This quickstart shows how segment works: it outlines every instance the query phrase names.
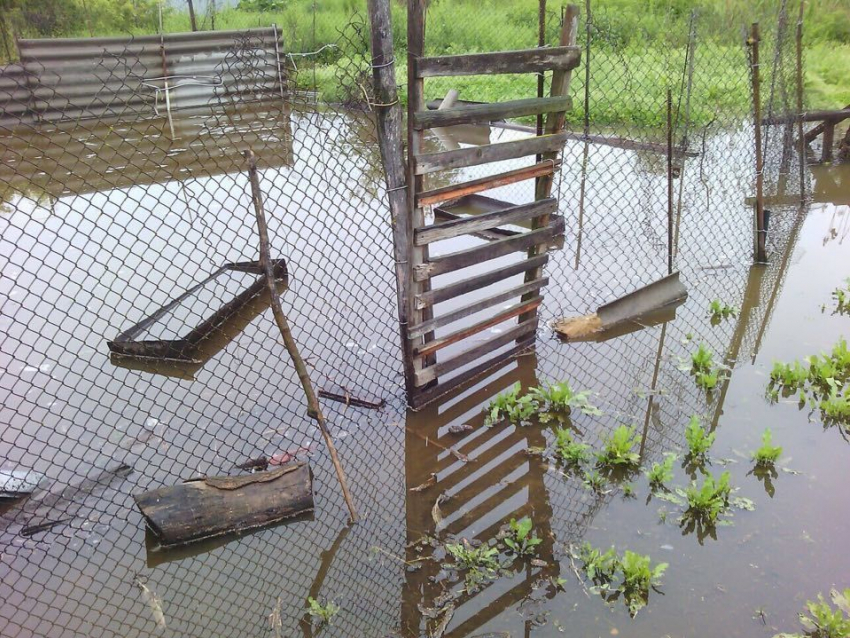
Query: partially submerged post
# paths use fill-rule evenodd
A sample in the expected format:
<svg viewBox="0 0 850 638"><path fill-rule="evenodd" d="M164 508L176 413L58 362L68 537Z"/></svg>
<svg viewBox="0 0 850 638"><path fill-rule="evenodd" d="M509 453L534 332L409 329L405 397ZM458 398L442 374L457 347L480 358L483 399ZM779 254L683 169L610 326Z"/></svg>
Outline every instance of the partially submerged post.
<svg viewBox="0 0 850 638"><path fill-rule="evenodd" d="M672 91L668 85L666 97L666 117L667 151L667 240L668 243L667 248L668 253L667 258L668 275L672 274L673 270L673 163L673 150L672 101Z"/></svg>
<svg viewBox="0 0 850 638"><path fill-rule="evenodd" d="M754 128L754 140L756 160L755 164L756 172L756 223L755 260L761 263L766 261L766 236L763 191L763 163L761 121L760 87L759 46L760 39L758 23L752 23L748 44L751 49L751 62Z"/></svg>
<svg viewBox="0 0 850 638"><path fill-rule="evenodd" d="M803 79L802 54L804 0L800 0L799 15L796 27L796 82L797 124L798 147L799 155L798 161L799 175L799 188L801 204L805 202L806 195L805 194L806 144L803 132L803 122L802 118L803 108Z"/></svg>
<svg viewBox="0 0 850 638"><path fill-rule="evenodd" d="M357 515L335 447L309 376L304 360L301 356L276 293L274 274L270 254L270 244L263 203L263 197L260 189L255 154L248 149L245 153L248 164L250 182L260 241L260 264L266 275L266 279L274 317L281 334L285 346L292 360L307 400L308 415L315 419L328 448L352 521L357 521Z"/></svg>

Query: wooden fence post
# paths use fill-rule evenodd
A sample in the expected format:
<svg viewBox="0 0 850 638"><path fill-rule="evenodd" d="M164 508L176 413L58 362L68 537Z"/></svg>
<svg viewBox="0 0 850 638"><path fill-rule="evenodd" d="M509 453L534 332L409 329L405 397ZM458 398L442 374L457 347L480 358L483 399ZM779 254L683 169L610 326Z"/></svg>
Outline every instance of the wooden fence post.
<svg viewBox="0 0 850 638"><path fill-rule="evenodd" d="M751 61L754 128L756 183L756 216L755 260L761 263L766 261L766 237L763 196L763 165L761 119L760 90L759 45L760 39L758 22L752 24L748 43L751 48Z"/></svg>
<svg viewBox="0 0 850 638"><path fill-rule="evenodd" d="M803 79L802 56L804 0L800 0L800 4L798 21L796 27L796 85L797 111L798 115L797 124L797 130L799 150L799 184L801 203L805 202L806 196L805 192L806 188L805 171L806 173L806 145L804 137L802 116L803 112Z"/></svg>
<svg viewBox="0 0 850 638"><path fill-rule="evenodd" d="M403 118L397 92L390 6L390 0L368 0L368 10L370 18L373 79L375 90L378 141L385 171L393 234L399 329L403 359L405 381L408 397L412 394L414 387L414 376L412 347L409 337L410 305L412 280L412 269L408 259L409 249L413 242L410 211L406 186L407 170L403 154Z"/></svg>
<svg viewBox="0 0 850 638"><path fill-rule="evenodd" d="M197 24L195 12L194 7L193 0L187 0L188 5L191 28L193 32L197 32Z"/></svg>

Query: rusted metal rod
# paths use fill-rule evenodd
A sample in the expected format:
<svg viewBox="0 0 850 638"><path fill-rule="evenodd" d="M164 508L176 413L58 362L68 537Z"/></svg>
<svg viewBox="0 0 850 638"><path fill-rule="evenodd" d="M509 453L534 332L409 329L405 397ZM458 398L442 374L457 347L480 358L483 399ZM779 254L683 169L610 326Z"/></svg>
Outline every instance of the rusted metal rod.
<svg viewBox="0 0 850 638"><path fill-rule="evenodd" d="M315 419L328 448L346 504L349 510L352 522L357 520L357 515L335 447L309 376L305 362L301 356L280 303L276 288L270 254L269 234L265 216L262 193L260 188L255 155L250 149L243 152L248 164L249 176L260 241L260 264L265 274L273 314L287 350L292 360L307 400L308 415Z"/></svg>
<svg viewBox="0 0 850 638"><path fill-rule="evenodd" d="M761 119L760 89L759 45L760 39L758 23L752 23L748 44L751 48L751 60L752 82L754 126L754 133L756 180L756 228L755 255L756 261L761 263L766 261L766 236L763 195L763 165Z"/></svg>
<svg viewBox="0 0 850 638"><path fill-rule="evenodd" d="M673 136L672 113L672 92L670 87L668 87L666 97L667 159L667 225L668 253L667 258L668 274L672 274L673 270L673 175Z"/></svg>

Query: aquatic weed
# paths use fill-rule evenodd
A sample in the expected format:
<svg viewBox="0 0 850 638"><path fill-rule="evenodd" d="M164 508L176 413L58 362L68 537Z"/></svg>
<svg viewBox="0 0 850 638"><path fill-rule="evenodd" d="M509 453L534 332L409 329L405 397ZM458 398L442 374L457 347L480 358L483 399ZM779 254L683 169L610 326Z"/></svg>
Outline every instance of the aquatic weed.
<svg viewBox="0 0 850 638"><path fill-rule="evenodd" d="M595 492L600 493L602 492L606 484L606 478L594 470L584 471L583 478L583 483L585 487Z"/></svg>
<svg viewBox="0 0 850 638"><path fill-rule="evenodd" d="M461 543L448 543L444 546L447 551L453 558L458 568L483 571L489 574L495 574L499 567L497 559L499 552L497 548L484 545L478 547L474 547L464 538Z"/></svg>
<svg viewBox="0 0 850 638"><path fill-rule="evenodd" d="M332 618L340 611L340 607L330 600L326 604L322 604L311 596L306 599L309 605L308 612L310 616L318 620L322 624L331 624Z"/></svg>
<svg viewBox="0 0 850 638"><path fill-rule="evenodd" d="M677 456L671 453L666 453L664 461L653 463L652 467L645 473L649 481L650 488L654 490L664 488L666 483L673 479L673 465Z"/></svg>
<svg viewBox="0 0 850 638"><path fill-rule="evenodd" d="M782 452L782 447L772 445L772 431L767 427L762 436L762 445L752 454L752 458L758 467L768 467L773 466L780 456Z"/></svg>
<svg viewBox="0 0 850 638"><path fill-rule="evenodd" d="M836 307L832 314L841 314L850 313L850 278L845 279L844 287L836 287L830 296L836 300Z"/></svg>
<svg viewBox="0 0 850 638"><path fill-rule="evenodd" d="M729 471L724 471L720 476L719 480L715 481L714 477L710 474L706 476L702 485L698 487L695 481L684 491L687 502L687 509L684 516L687 519L692 519L714 524L722 513L728 508L731 491Z"/></svg>
<svg viewBox="0 0 850 638"><path fill-rule="evenodd" d="M618 570L620 565L620 561L616 551L613 546L604 552L593 547L589 542L585 542L580 548L578 553L575 557L582 561L583 565L583 569L587 575L592 581L606 583L612 581Z"/></svg>
<svg viewBox="0 0 850 638"><path fill-rule="evenodd" d="M531 519L527 516L522 518L518 521L513 518L509 521L509 536L504 538L504 542L512 552L519 556L530 556L536 553L536 546L542 543L542 539L538 538L532 530L533 525Z"/></svg>
<svg viewBox="0 0 850 638"><path fill-rule="evenodd" d="M709 313L711 317L711 321L712 325L718 325L723 320L727 318L736 316L738 312L737 308L728 305L718 299L710 301L709 308Z"/></svg>
<svg viewBox="0 0 850 638"><path fill-rule="evenodd" d="M589 398L590 392L585 390L577 392L572 389L568 381L563 381L548 385L545 389L541 387L531 388L529 393L540 406L545 406L548 412L566 415L570 413L573 408L577 408L583 413L589 415L602 415L601 410L590 403Z"/></svg>
<svg viewBox="0 0 850 638"><path fill-rule="evenodd" d="M809 616L803 613L799 614L800 622L806 632L805 634L796 633L792 634L786 633L776 634L773 638L845 638L850 635L850 589L845 589L841 592L833 588L830 593L831 600L836 609L832 608L824 599L822 594L818 595L818 601L807 601L806 606Z"/></svg>
<svg viewBox="0 0 850 638"><path fill-rule="evenodd" d="M485 408L486 415L484 425L490 427L505 419L515 424L524 425L537 411L540 407L531 395L521 395L521 382L516 382L511 388L497 395Z"/></svg>
<svg viewBox="0 0 850 638"><path fill-rule="evenodd" d="M597 453L597 464L607 466L619 466L636 467L640 462L640 455L632 449L639 444L639 440L635 433L635 428L622 425L614 430L603 442L603 450Z"/></svg>
<svg viewBox="0 0 850 638"><path fill-rule="evenodd" d="M636 615L638 611L647 604L650 587L659 586L661 578L668 567L668 563L660 563L652 567L650 555L641 555L626 549L620 562L623 578L622 588L627 605L632 616Z"/></svg>
<svg viewBox="0 0 850 638"><path fill-rule="evenodd" d="M708 452L711 448L716 438L716 433L709 433L704 429L698 416L692 415L688 425L685 430L685 436L688 446L688 450L686 454L686 460L692 463L701 464L706 460Z"/></svg>
<svg viewBox="0 0 850 638"><path fill-rule="evenodd" d="M556 428L555 433L556 438L555 445L555 455L567 464L576 466L589 460L590 456L590 446L586 444L577 442L573 438L571 432L566 428Z"/></svg>

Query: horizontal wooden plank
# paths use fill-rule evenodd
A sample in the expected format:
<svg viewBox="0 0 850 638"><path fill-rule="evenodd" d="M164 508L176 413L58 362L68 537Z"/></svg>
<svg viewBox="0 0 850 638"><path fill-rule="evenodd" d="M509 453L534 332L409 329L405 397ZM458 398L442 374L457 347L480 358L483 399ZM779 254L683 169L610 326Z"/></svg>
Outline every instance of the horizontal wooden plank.
<svg viewBox="0 0 850 638"><path fill-rule="evenodd" d="M451 272L520 251L525 251L534 246L548 243L551 238L564 232L564 221L562 217L556 215L547 226L519 235L495 241L482 245L448 254L430 258L427 262L414 266L414 281L423 281L435 276Z"/></svg>
<svg viewBox="0 0 850 638"><path fill-rule="evenodd" d="M491 121L556 112L564 112L571 109L571 99L566 96L522 99L503 102L491 103L469 106L461 106L442 110L424 111L417 111L414 115L414 128L418 130L430 129L437 127L448 127L463 124L489 124Z"/></svg>
<svg viewBox="0 0 850 638"><path fill-rule="evenodd" d="M443 302L488 286L525 272L530 269L544 266L548 260L548 255L544 254L517 263L508 265L484 274L470 277L446 286L430 290L416 295L415 300L416 309L420 309Z"/></svg>
<svg viewBox="0 0 850 638"><path fill-rule="evenodd" d="M471 382L479 379L483 376L509 364L513 359L532 350L535 345L535 335L530 335L522 339L512 348L486 360L467 370L445 381L413 394L411 404L414 409L418 409L431 402L467 385Z"/></svg>
<svg viewBox="0 0 850 638"><path fill-rule="evenodd" d="M549 280L546 276L531 282L528 282L454 310L409 328L409 338L419 337L434 330L460 320L466 317L531 292L535 292L548 285Z"/></svg>
<svg viewBox="0 0 850 638"><path fill-rule="evenodd" d="M415 171L417 175L425 174L437 171L467 167L544 153L560 151L568 137L563 133L540 136L483 146L431 153L414 156Z"/></svg>
<svg viewBox="0 0 850 638"><path fill-rule="evenodd" d="M535 332L539 323L536 314L533 318L517 325L498 336L465 351L453 357L417 371L415 375L415 386L420 387L443 375L454 371L512 342Z"/></svg>
<svg viewBox="0 0 850 638"><path fill-rule="evenodd" d="M535 310L542 302L542 297L536 296L526 301L516 304L492 317L487 318L474 324L455 331L443 337L428 342L414 348L414 355L419 356L428 356L442 349L504 322L513 319L522 314Z"/></svg>
<svg viewBox="0 0 850 638"><path fill-rule="evenodd" d="M421 78L447 76L484 75L496 74L537 73L555 69L569 70L579 66L581 54L579 47L561 46L557 47L495 52L419 58L416 62L416 74Z"/></svg>
<svg viewBox="0 0 850 638"><path fill-rule="evenodd" d="M538 201L514 206L486 213L433 224L429 226L415 229L414 234L415 245L422 246L430 243L464 235L496 228L502 225L536 218L542 215L548 215L556 212L558 203L555 198L548 198Z"/></svg>
<svg viewBox="0 0 850 638"><path fill-rule="evenodd" d="M417 195L416 206L421 207L439 203L503 186L550 174L560 169L560 161L553 162L545 161L533 165L476 179L461 183L422 192Z"/></svg>

